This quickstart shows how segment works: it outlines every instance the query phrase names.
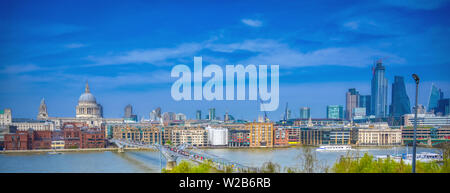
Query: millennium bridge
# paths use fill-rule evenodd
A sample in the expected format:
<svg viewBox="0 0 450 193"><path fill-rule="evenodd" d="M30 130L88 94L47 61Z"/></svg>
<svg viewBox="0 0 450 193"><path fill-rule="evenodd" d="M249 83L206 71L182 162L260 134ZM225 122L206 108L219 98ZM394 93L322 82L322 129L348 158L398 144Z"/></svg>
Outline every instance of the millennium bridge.
<svg viewBox="0 0 450 193"><path fill-rule="evenodd" d="M144 148L158 150L163 156L166 160L166 169L171 170L176 164L177 159L180 158L190 160L195 162L202 163L210 161L212 164L212 166L219 170L230 170L230 168L232 172L258 172L259 168L245 166L236 162L234 162L206 152L191 145L186 143L176 146L166 146L158 144L148 144L138 141L133 141L121 139L110 139L109 141L115 144L119 148L118 151L123 153L126 147Z"/></svg>

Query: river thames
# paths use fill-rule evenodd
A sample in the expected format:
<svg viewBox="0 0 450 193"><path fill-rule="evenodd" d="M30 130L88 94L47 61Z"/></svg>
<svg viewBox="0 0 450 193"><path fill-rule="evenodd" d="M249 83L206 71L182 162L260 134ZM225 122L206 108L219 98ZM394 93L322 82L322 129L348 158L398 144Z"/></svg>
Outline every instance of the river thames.
<svg viewBox="0 0 450 193"><path fill-rule="evenodd" d="M52 155L47 153L24 153L0 154L0 173L44 173L48 172L53 173L160 173L161 167L165 167L165 162L164 158L160 159L160 153L155 151L134 151L130 150L122 153L108 151L98 152L65 152L61 154ZM235 161L247 166L259 167L265 162L271 161L280 165L282 170L286 167L298 167L300 163L300 156L304 147L292 147L288 148L269 148L265 149L261 148L253 149L208 149L202 150L208 153L216 155L229 160ZM406 153L406 147L370 148L357 148L354 152L362 155L366 152L372 155L384 155L398 153ZM319 161L323 164L331 167L336 160L342 155L346 155L346 152L315 152ZM441 149L418 147L416 152L430 152L441 153ZM410 146L408 152L413 152Z"/></svg>

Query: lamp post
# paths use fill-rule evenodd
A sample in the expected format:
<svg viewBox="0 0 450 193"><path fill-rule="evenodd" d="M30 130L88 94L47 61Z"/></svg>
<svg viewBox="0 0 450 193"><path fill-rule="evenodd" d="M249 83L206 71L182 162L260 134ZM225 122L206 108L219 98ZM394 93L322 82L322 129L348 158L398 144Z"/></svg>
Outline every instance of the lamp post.
<svg viewBox="0 0 450 193"><path fill-rule="evenodd" d="M418 104L418 94L419 80L420 80L417 74L412 74L412 76L416 83L416 88L415 105L415 111L414 126L413 143L413 147L412 164L412 173L415 173L416 171L416 138L417 122Z"/></svg>

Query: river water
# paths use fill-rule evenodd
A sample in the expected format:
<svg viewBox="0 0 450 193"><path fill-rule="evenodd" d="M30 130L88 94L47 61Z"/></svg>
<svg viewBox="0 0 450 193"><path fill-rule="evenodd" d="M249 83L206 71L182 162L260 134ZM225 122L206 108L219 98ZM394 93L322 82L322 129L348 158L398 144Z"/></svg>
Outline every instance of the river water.
<svg viewBox="0 0 450 193"><path fill-rule="evenodd" d="M160 153L155 151L130 151L132 150L121 153L107 151L101 152L66 152L62 154L52 155L45 153L2 154L0 154L0 173L40 173L44 172L59 173L143 173L159 173L161 166L165 168L165 162L164 158L160 159ZM259 167L265 162L270 161L278 163L282 168L289 167L298 167L300 162L299 156L302 154L304 147L290 147L292 148L242 149L207 149L202 151L230 160L240 163L247 166ZM383 155L397 153L406 153L406 147L387 148L358 148L354 152L362 155L366 152L373 155ZM324 165L331 166L341 155L345 155L347 152L314 152L318 160ZM417 152L433 152L440 153L441 149L417 147ZM410 147L409 153L413 152Z"/></svg>

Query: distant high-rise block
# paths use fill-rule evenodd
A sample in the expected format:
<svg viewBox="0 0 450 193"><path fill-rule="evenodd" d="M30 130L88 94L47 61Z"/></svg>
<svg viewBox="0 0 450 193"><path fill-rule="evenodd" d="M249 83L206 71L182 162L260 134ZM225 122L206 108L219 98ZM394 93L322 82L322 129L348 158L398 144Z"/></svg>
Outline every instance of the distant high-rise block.
<svg viewBox="0 0 450 193"><path fill-rule="evenodd" d="M448 98L444 99L442 99L438 101L438 107L436 109L437 114L439 114L443 116L449 115L450 114L449 110L450 111L449 107L450 99Z"/></svg>
<svg viewBox="0 0 450 193"><path fill-rule="evenodd" d="M298 118L303 119L309 119L310 117L310 108L308 107L301 107L300 110L300 117Z"/></svg>
<svg viewBox="0 0 450 193"><path fill-rule="evenodd" d="M385 68L382 64L382 60L378 60L374 69L371 87L371 94L372 100L371 104L372 106L371 111L372 109L372 115L376 115L374 116L378 118L383 118L387 116L387 103L388 81L385 77Z"/></svg>
<svg viewBox="0 0 450 193"><path fill-rule="evenodd" d="M197 110L196 113L196 118L197 120L201 120L201 110Z"/></svg>
<svg viewBox="0 0 450 193"><path fill-rule="evenodd" d="M359 93L355 88L350 88L346 94L346 104L345 115L346 119L351 120L353 115L353 109L358 107L359 105Z"/></svg>
<svg viewBox="0 0 450 193"><path fill-rule="evenodd" d="M390 108L390 117L399 118L405 114L409 114L411 113L410 100L406 92L405 84L404 82L404 78L400 76L395 76L395 80L393 84L392 85L392 96Z"/></svg>
<svg viewBox="0 0 450 193"><path fill-rule="evenodd" d="M209 111L209 120L215 120L216 119L215 108L210 108Z"/></svg>
<svg viewBox="0 0 450 193"><path fill-rule="evenodd" d="M443 93L440 88L439 90L433 83L432 86L431 91L429 99L428 110L429 112L433 111L437 111L438 104L439 100L443 99Z"/></svg>
<svg viewBox="0 0 450 193"><path fill-rule="evenodd" d="M366 109L366 113L364 114L369 115L371 114L371 95L360 95L359 100L359 107L364 108Z"/></svg>
<svg viewBox="0 0 450 193"><path fill-rule="evenodd" d="M328 105L327 108L327 118L330 119L343 119L344 117L344 109L342 105Z"/></svg>
<svg viewBox="0 0 450 193"><path fill-rule="evenodd" d="M132 114L132 106L129 104L125 107L124 112L124 118L131 118Z"/></svg>

